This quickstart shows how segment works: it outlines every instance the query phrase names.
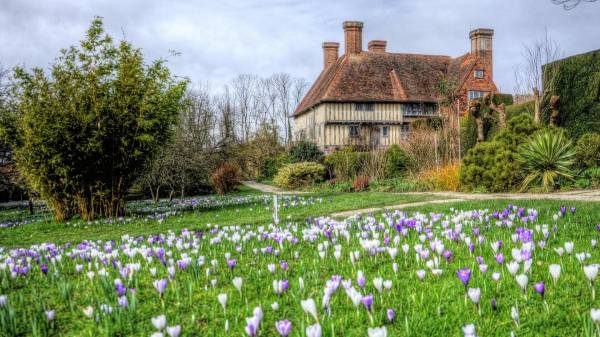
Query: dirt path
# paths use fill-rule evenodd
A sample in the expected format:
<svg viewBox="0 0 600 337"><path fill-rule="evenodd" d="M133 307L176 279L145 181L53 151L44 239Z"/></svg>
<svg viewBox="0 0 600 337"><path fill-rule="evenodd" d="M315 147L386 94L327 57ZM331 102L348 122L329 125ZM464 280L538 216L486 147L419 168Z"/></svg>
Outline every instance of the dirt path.
<svg viewBox="0 0 600 337"><path fill-rule="evenodd" d="M377 212L389 209L401 209L426 205L457 202L471 200L513 199L518 200L530 199L539 200L557 200L580 201L595 201L600 202L600 190L587 190L583 191L577 191L553 193L495 193L483 194L473 193L451 192L417 192L401 193L404 194L421 195L436 196L444 199L410 203L381 207L360 209L334 213L330 215L333 217L340 218L349 217L358 214L363 214Z"/></svg>
<svg viewBox="0 0 600 337"><path fill-rule="evenodd" d="M308 192L292 191L286 191L274 186L269 185L261 183L254 181L242 181L242 184L246 186L260 191L265 193L282 194L303 194Z"/></svg>

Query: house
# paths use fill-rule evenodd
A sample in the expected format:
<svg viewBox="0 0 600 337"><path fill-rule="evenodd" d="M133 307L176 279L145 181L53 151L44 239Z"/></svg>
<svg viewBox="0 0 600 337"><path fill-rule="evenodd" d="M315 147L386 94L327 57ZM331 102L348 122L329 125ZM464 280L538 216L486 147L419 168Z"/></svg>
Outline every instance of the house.
<svg viewBox="0 0 600 337"><path fill-rule="evenodd" d="M368 50L363 50L362 36L363 22L347 21L343 23L345 39L344 54L339 57L339 42L324 42L322 46L324 63L323 70L293 113L295 139L303 139L315 142L322 150L328 153L344 146L357 144L380 148L399 143L408 137L413 121L442 114L439 103L442 98L439 87L442 82L453 84L458 97L454 102L456 110L464 114L468 107L468 101L497 91L493 78L493 29L476 29L470 32L471 51L455 59L449 56L396 53L386 51L386 41L376 40L368 42Z"/></svg>

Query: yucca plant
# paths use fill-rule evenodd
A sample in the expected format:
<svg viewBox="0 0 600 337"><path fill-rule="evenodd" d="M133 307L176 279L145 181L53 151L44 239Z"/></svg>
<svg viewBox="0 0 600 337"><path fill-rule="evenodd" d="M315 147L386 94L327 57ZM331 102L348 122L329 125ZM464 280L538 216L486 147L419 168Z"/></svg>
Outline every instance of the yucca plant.
<svg viewBox="0 0 600 337"><path fill-rule="evenodd" d="M545 191L550 191L554 189L559 179L563 179L574 180L574 175L572 169L575 159L576 152L571 141L565 136L563 132L557 131L546 130L536 134L521 146L518 157L518 160L522 165L524 171L527 175L522 183L521 191L525 190L532 184L541 185Z"/></svg>

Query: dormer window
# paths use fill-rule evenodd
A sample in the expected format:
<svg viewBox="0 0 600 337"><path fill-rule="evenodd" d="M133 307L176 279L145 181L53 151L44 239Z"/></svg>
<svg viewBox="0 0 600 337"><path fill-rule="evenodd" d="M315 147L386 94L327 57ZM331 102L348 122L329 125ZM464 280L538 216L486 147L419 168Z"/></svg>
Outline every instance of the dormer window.
<svg viewBox="0 0 600 337"><path fill-rule="evenodd" d="M475 78L479 78L480 79L484 78L484 70L475 70L474 73Z"/></svg>
<svg viewBox="0 0 600 337"><path fill-rule="evenodd" d="M355 103L355 110L358 111L373 111L374 109L373 104L371 103Z"/></svg>

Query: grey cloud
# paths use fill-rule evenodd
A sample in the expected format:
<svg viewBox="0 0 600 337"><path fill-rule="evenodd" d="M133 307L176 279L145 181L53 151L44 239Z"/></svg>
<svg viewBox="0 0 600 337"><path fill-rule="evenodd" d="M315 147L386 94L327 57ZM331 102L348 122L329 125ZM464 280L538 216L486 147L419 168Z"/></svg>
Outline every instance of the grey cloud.
<svg viewBox="0 0 600 337"><path fill-rule="evenodd" d="M46 66L55 58L59 49L77 43L82 37L92 17L96 15L104 17L107 30L116 38L125 37L143 49L148 58L167 57L170 49L182 52L181 56L168 58L175 74L189 77L196 82L211 82L216 88L239 73L253 73L264 76L277 72L286 72L313 81L322 67L321 41L343 41L342 21L349 19L365 21L364 43L371 39L385 39L391 51L459 56L469 50L468 31L474 27L495 28L495 77L502 91L509 92L513 90L513 68L521 61L523 46L542 36L546 28L568 56L599 48L600 28L597 22L600 17L600 3L582 3L578 8L567 12L545 0L428 0L395 0L299 1L295 0L155 1L132 0L110 1L52 0L2 0L0 11L0 62L6 65Z"/></svg>

